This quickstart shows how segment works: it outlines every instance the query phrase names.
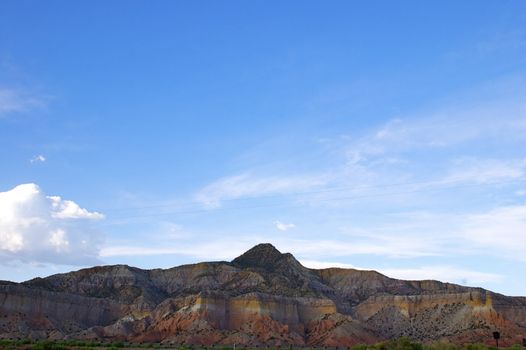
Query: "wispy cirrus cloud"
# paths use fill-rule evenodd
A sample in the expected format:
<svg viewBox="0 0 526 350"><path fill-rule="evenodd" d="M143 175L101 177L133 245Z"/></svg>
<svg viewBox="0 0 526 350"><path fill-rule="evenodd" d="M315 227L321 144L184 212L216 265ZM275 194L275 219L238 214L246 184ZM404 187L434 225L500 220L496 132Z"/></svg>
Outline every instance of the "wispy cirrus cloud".
<svg viewBox="0 0 526 350"><path fill-rule="evenodd" d="M196 233L184 239L179 239L169 244L165 241L153 242L149 244L136 245L127 243L110 245L101 250L101 257L123 256L179 254L199 259L203 258L210 259L228 260L234 258L258 243L269 241L283 252L291 252L300 258L311 257L321 258L332 257L347 257L368 254L381 256L400 257L404 258L437 255L437 251L426 248L424 241L417 241L412 237L402 237L398 240L381 237L369 240L364 239L351 241L344 239L305 239L287 238L282 235L276 234L255 235L245 236L240 235L217 238L211 237L204 242L195 242Z"/></svg>
<svg viewBox="0 0 526 350"><path fill-rule="evenodd" d="M33 109L38 108L43 108L46 104L46 99L41 96L37 96L26 91L19 89L0 87L0 117L10 114L15 113L19 113L26 112Z"/></svg>
<svg viewBox="0 0 526 350"><path fill-rule="evenodd" d="M425 150L445 152L445 150L454 150L453 154L467 151L461 147L474 142L482 142L525 140L526 120L526 104L522 96L508 99L500 99L474 105L462 104L428 112L396 118L375 129L359 138L352 139L345 145L348 162L352 164L378 162L378 158L390 158L396 155L410 157L413 153ZM440 157L435 157L440 161Z"/></svg>
<svg viewBox="0 0 526 350"><path fill-rule="evenodd" d="M217 180L206 186L200 190L194 195L194 199L198 202L208 207L214 208L220 206L222 201L250 197L258 197L276 194L284 194L296 191L302 191L320 187L328 183L325 175L277 176L256 176L249 173L243 173L243 174L225 177Z"/></svg>
<svg viewBox="0 0 526 350"><path fill-rule="evenodd" d="M161 239L157 243L150 238L149 244L137 246L132 243L115 244L104 248L100 255L104 257L118 256L178 254L195 258L211 258L223 260L232 258L254 245L264 241L269 241L276 245L280 250L292 252L301 259L316 261L338 257L344 259L356 256L376 256L404 260L416 258L488 255L488 251L497 257L521 261L524 257L520 253L526 250L526 243L523 232L526 232L526 209L522 206L505 206L475 213L451 213L419 212L385 215L381 223L373 224L366 220L362 223L339 228L336 235L327 235L322 238L317 235L303 238L289 237L269 232L264 235L222 235L220 239L210 235L205 243L195 241L196 236L201 237L204 233L186 232L178 227L177 235L171 243L166 243L167 231L162 231ZM303 236L306 232L297 232Z"/></svg>
<svg viewBox="0 0 526 350"><path fill-rule="evenodd" d="M491 183L496 181L519 180L525 177L526 173L526 158L522 159L484 159L470 157L453 160L449 173L442 181L445 183L453 181L458 182L474 183L479 184Z"/></svg>
<svg viewBox="0 0 526 350"><path fill-rule="evenodd" d="M524 97L523 79L504 79L479 89L464 99L444 101L443 105L397 117L357 135L338 135L332 143L325 137L323 147L328 147L325 153L315 150L309 153L320 154L319 159L310 159L309 173L292 167L283 169L262 168L241 170L238 174L223 177L211 182L196 192L194 199L210 208L220 207L221 201L244 198L255 199L270 195L284 195L288 193L346 187L346 193L365 195L378 192L378 187L405 182L428 182L419 186L413 186L410 190L420 190L465 184L490 185L497 181L517 180L523 178L526 169L523 154L511 150L519 150L526 141L526 103ZM316 199L328 197L324 194L310 196ZM291 159L280 164L297 164ZM488 148L484 153L475 151ZM427 162L429 158L433 159L432 163ZM506 148L506 155L501 153ZM486 147L492 144L496 147Z"/></svg>
<svg viewBox="0 0 526 350"><path fill-rule="evenodd" d="M275 221L275 225L278 230L283 231L287 231L296 227L296 225L292 223L286 223L279 221Z"/></svg>
<svg viewBox="0 0 526 350"><path fill-rule="evenodd" d="M524 253L526 250L526 205L520 205L504 206L495 208L487 212L469 215L466 218L465 223L461 229L460 234L477 248L492 255L508 259L515 260L526 261L526 257Z"/></svg>
<svg viewBox="0 0 526 350"><path fill-rule="evenodd" d="M430 265L426 266L407 268L378 268L377 271L391 278L406 280L435 280L472 286L486 283L501 282L504 278L502 275L478 271L452 265ZM309 260L301 260L302 265L315 269L338 268L348 269L367 270L363 268L357 267L351 264L336 262Z"/></svg>
<svg viewBox="0 0 526 350"><path fill-rule="evenodd" d="M472 270L452 265L431 265L414 268L389 268L379 269L379 272L393 278L408 280L437 280L447 282L473 286L485 283L500 282L505 278L502 275Z"/></svg>

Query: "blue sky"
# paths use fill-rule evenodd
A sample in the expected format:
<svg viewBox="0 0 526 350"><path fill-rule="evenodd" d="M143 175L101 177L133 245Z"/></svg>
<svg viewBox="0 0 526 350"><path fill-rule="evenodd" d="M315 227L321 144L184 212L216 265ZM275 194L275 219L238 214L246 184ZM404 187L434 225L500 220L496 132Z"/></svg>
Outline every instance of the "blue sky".
<svg viewBox="0 0 526 350"><path fill-rule="evenodd" d="M0 279L21 280L98 264L123 263L145 268L166 267L205 260L230 260L258 242L270 242L312 267L343 266L378 270L390 276L408 279L430 278L483 287L511 295L526 295L526 146L526 3L522 1L221 1L16 1L0 3L0 266Z"/></svg>

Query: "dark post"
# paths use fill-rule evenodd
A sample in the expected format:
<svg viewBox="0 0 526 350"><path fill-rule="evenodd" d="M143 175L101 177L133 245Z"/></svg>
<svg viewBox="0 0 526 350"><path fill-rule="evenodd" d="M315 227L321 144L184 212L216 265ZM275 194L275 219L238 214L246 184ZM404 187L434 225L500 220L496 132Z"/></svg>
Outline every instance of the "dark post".
<svg viewBox="0 0 526 350"><path fill-rule="evenodd" d="M493 336L496 342L496 346L498 347L498 345L499 347L498 342L500 338L500 332L496 331L494 333L493 331Z"/></svg>
<svg viewBox="0 0 526 350"><path fill-rule="evenodd" d="M523 343L523 347L526 347L526 338L523 338L522 343Z"/></svg>

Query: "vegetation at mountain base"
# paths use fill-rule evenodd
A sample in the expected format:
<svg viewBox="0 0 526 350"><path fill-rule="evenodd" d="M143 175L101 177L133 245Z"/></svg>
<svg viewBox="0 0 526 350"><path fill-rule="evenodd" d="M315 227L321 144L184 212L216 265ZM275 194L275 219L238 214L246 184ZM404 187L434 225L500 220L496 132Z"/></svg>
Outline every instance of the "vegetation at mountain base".
<svg viewBox="0 0 526 350"><path fill-rule="evenodd" d="M28 339L20 339L16 340L0 339L0 350L67 350L71 349L82 350L109 349L107 350L128 349L142 349L146 348L163 349L190 350L258 350L264 349L269 350L375 350L496 350L500 349L505 350L526 350L526 347L516 344L510 347L496 347L478 343L471 343L460 345L442 342L430 343L425 343L415 342L406 337L403 337L396 340L392 340L369 345L365 344L361 344L350 347L297 347L287 346L277 347L273 346L267 347L266 346L254 347L236 346L238 347L219 345L206 346L192 345L180 345L157 343L102 342L77 340L40 340L36 341Z"/></svg>

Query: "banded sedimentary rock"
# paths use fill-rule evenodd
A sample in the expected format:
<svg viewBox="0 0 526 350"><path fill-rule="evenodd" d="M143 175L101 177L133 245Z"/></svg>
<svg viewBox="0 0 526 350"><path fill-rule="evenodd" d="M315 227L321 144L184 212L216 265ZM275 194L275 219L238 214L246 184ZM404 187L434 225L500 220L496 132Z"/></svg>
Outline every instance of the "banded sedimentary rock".
<svg viewBox="0 0 526 350"><path fill-rule="evenodd" d="M169 269L144 270L122 265L95 267L20 283L0 282L0 337L65 338L99 339L198 344L288 345L345 346L407 336L420 341L490 342L493 330L501 331L503 344L517 343L526 337L526 298L508 297L481 289L434 281L406 281L393 279L373 271L334 268L318 270L305 268L290 254L282 254L270 244L260 244L231 262L214 262L180 266Z"/></svg>

